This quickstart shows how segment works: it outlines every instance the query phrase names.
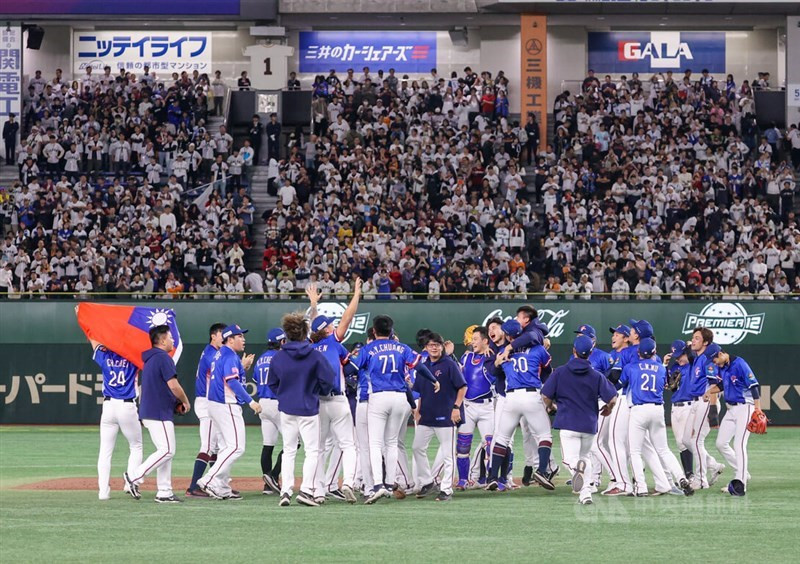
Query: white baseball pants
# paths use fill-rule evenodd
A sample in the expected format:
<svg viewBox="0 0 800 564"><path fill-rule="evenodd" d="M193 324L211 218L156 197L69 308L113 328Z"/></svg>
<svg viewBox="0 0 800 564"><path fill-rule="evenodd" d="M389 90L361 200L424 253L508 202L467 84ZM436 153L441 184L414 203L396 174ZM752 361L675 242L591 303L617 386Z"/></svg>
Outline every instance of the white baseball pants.
<svg viewBox="0 0 800 564"><path fill-rule="evenodd" d="M362 482L366 491L371 491L374 486L370 460L369 432L368 425L368 402L359 402L356 409L356 428L357 446L360 470Z"/></svg>
<svg viewBox="0 0 800 564"><path fill-rule="evenodd" d="M204 397L199 397L195 399L194 409L199 421L200 448L199 452L209 454L209 455L218 453L219 449L219 442L218 431L212 421L208 411L208 406L209 400Z"/></svg>
<svg viewBox="0 0 800 564"><path fill-rule="evenodd" d="M583 486L579 493L579 500L591 499L592 495L591 491L593 471L592 462L590 454L595 443L596 437L594 434L584 433L561 429L559 433L562 456L563 463L574 473L580 460L585 461L586 465L584 472L584 479Z"/></svg>
<svg viewBox="0 0 800 564"><path fill-rule="evenodd" d="M209 401L209 414L219 432L220 448L216 464L198 481L198 485L205 486L210 485L215 492L223 496L231 495L230 478L230 473L232 466L245 452L246 440L245 426L242 414L242 406L237 404L227 404Z"/></svg>
<svg viewBox="0 0 800 564"><path fill-rule="evenodd" d="M340 452L343 469L343 484L352 488L355 480L357 454L355 444L354 428L348 400L345 396L320 397L319 423L320 427L320 440L323 445L330 436ZM314 497L324 497L328 490L326 482L325 461L325 456L318 456L314 490ZM338 456L333 457L338 453L332 452L331 460L333 465L337 466Z"/></svg>
<svg viewBox="0 0 800 564"><path fill-rule="evenodd" d="M508 392L504 402L499 427L495 429L497 434L495 438L496 444L509 446L517 425L522 421L528 425L533 434L540 441L552 441L552 434L550 426L550 421L539 391L526 391L521 389Z"/></svg>
<svg viewBox="0 0 800 564"><path fill-rule="evenodd" d="M127 466L127 472L132 478L143 457L142 433L138 415L138 411L135 403L116 399L107 399L103 403L100 425L100 447L97 466L99 494L99 499L108 499L110 495L110 478L112 457L118 432L120 429L128 442L130 451Z"/></svg>
<svg viewBox="0 0 800 564"><path fill-rule="evenodd" d="M413 453L421 487L434 482L434 475L431 471L427 453L428 447L435 434L439 443L439 450L442 454L442 465L440 489L443 493L452 494L453 490L453 483L455 459L455 443L456 427L432 427L424 425L417 425L413 445Z"/></svg>
<svg viewBox="0 0 800 564"><path fill-rule="evenodd" d="M642 457L645 440L649 437L661 463L673 476L682 477L683 473L680 464L675 456L669 449L666 432L663 406L654 404L643 404L630 407L629 440L632 466L636 483L636 493L647 492L647 487L644 472L644 465ZM656 487L657 491L669 491L672 486L663 489L657 483ZM657 468L650 468L655 476L658 469L662 469L660 464Z"/></svg>
<svg viewBox="0 0 800 564"><path fill-rule="evenodd" d="M370 462L375 486L385 484L391 487L396 481L398 458L398 434L405 425L409 409L405 394L401 392L386 391L371 394L368 404L368 426L370 446ZM385 479L382 473L384 451L386 474Z"/></svg>
<svg viewBox="0 0 800 564"><path fill-rule="evenodd" d="M717 448L732 468L734 472L734 478L742 481L746 487L748 476L748 464L747 443L751 433L746 428L754 410L754 405L750 403L745 404L733 405L727 404L725 414L721 422L716 441ZM733 448L729 445L733 438Z"/></svg>
<svg viewBox="0 0 800 564"><path fill-rule="evenodd" d="M493 436L495 425L495 413L493 401L487 401L483 403L476 403L465 399L464 406L465 415L464 422L456 431L461 434L473 434L477 426L479 433L480 443L478 447L475 451L471 459L469 475L470 479L477 480L480 472L480 462L482 457L488 468L488 458L485 451L487 441L487 437Z"/></svg>
<svg viewBox="0 0 800 564"><path fill-rule="evenodd" d="M281 413L281 430L283 438L283 453L281 477L282 481L281 487L282 493L292 494L295 479L294 470L298 439L301 438L304 446L305 457L302 469L302 476L301 491L313 496L315 477L319 454L320 442L319 415L300 416Z"/></svg>
<svg viewBox="0 0 800 564"><path fill-rule="evenodd" d="M171 480L171 474L172 460L176 451L174 425L172 421L167 421L144 419L142 423L148 431L156 451L152 454L134 470L133 474L128 473L131 481L138 484L142 482L144 478L154 470L158 471L157 476L158 497L168 497L173 495Z"/></svg>
<svg viewBox="0 0 800 564"><path fill-rule="evenodd" d="M412 455L412 465L409 470L409 458L405 443L408 426L407 422L412 411L407 401L403 417L403 422L398 431L397 442L397 471L396 478L398 486L403 489L408 489L414 487L415 483L418 484L418 475L417 466Z"/></svg>
<svg viewBox="0 0 800 564"><path fill-rule="evenodd" d="M709 470L714 470L719 464L708 452L705 445L705 440L710 431L708 416L711 404L700 399L692 402L690 412L684 432L683 443L687 445L692 454L695 468L694 475L699 478L703 487L707 487Z"/></svg>
<svg viewBox="0 0 800 564"><path fill-rule="evenodd" d="M259 416L261 425L262 439L263 446L276 446L280 429L280 413L278 409L278 403L277 399L265 398L258 400L262 410Z"/></svg>
<svg viewBox="0 0 800 564"><path fill-rule="evenodd" d="M598 432L595 436L595 439L590 456L592 460L593 479L594 485L599 486L602 479L602 471L605 470L609 476L609 483L613 485L616 481L616 477L613 465L613 459L610 452L611 448L612 436L611 430L614 412L619 407L615 404L612 408L612 413L608 416L598 416ZM606 402L598 401L598 410L604 406Z"/></svg>

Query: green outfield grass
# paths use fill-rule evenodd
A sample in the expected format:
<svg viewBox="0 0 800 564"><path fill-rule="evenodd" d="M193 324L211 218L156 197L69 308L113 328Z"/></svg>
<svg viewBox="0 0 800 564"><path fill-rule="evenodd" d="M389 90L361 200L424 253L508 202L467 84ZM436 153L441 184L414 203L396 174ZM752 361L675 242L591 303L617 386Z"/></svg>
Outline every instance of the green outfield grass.
<svg viewBox="0 0 800 564"><path fill-rule="evenodd" d="M95 491L33 491L14 489L23 484L63 477L94 477L99 438L96 427L19 427L0 427L0 562L113 562L146 561L156 562L251 561L309 562L324 561L399 562L562 562L651 561L692 562L789 561L797 558L797 517L800 507L798 467L800 429L775 427L765 436L752 436L750 442L751 480L746 498L733 498L715 489L698 492L694 497L604 498L596 494L594 506L580 506L560 475L555 493L532 487L506 493L475 491L455 495L453 502L442 504L429 499L383 500L372 506L329 503L320 508L278 508L276 498L246 491L241 503L191 499L180 505L156 505L149 490L138 503L117 490L110 501L99 502ZM195 428L182 427L177 430L178 451L173 466L174 476L189 476L198 443ZM248 451L234 468L234 476L259 476L260 431L255 427L248 427ZM112 469L115 477L123 473L127 446L120 435ZM153 449L146 437L145 456ZM713 448L715 431L707 442Z"/></svg>

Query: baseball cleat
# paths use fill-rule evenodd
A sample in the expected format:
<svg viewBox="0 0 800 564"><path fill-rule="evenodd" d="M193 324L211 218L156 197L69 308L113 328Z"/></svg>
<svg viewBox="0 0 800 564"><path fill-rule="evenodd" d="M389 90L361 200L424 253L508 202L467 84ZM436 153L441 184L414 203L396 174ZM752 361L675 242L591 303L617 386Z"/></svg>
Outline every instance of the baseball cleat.
<svg viewBox="0 0 800 564"><path fill-rule="evenodd" d="M319 507L319 505L323 505L325 503L326 499L324 496L318 496L313 498L313 500Z"/></svg>
<svg viewBox="0 0 800 564"><path fill-rule="evenodd" d="M436 487L434 482L421 486L423 487L420 490L416 495L417 499L422 499L431 493Z"/></svg>
<svg viewBox="0 0 800 564"><path fill-rule="evenodd" d="M210 496L209 495L198 488L199 489L192 489L194 490L187 489L185 493L186 498L187 497L204 498L209 498Z"/></svg>
<svg viewBox="0 0 800 564"><path fill-rule="evenodd" d="M686 496L690 496L694 494L694 490L693 489L689 483L685 478L682 478L679 482L679 486L680 488Z"/></svg>
<svg viewBox="0 0 800 564"><path fill-rule="evenodd" d="M265 486L275 493L279 493L280 489L277 481L274 477L269 474L262 474L262 478L265 484Z"/></svg>
<svg viewBox="0 0 800 564"><path fill-rule="evenodd" d="M198 481L198 487L210 497L215 499L220 500L224 499L224 496L215 491L210 485L201 485Z"/></svg>
<svg viewBox="0 0 800 564"><path fill-rule="evenodd" d="M670 490L666 492L667 494L672 495L679 496L683 496L684 494L683 490L682 490L676 486L673 486Z"/></svg>
<svg viewBox="0 0 800 564"><path fill-rule="evenodd" d="M173 494L173 495L162 497L155 497L155 503L181 503L184 501L179 498Z"/></svg>
<svg viewBox="0 0 800 564"><path fill-rule="evenodd" d="M530 486L533 472L533 466L524 466L523 476L521 482L523 486Z"/></svg>
<svg viewBox="0 0 800 564"><path fill-rule="evenodd" d="M101 501L105 501L110 500L110 494L109 494L101 493L103 494L98 494L98 499Z"/></svg>
<svg viewBox="0 0 800 564"><path fill-rule="evenodd" d="M533 475L533 479L538 483L544 488L551 491L555 489L554 485L549 479L547 475L541 474L537 469Z"/></svg>
<svg viewBox="0 0 800 564"><path fill-rule="evenodd" d="M552 482L555 477L559 474L560 470L560 466L556 465L555 467L548 475L549 480Z"/></svg>
<svg viewBox="0 0 800 564"><path fill-rule="evenodd" d="M262 495L272 495L275 493L265 484L262 490Z"/></svg>
<svg viewBox="0 0 800 564"><path fill-rule="evenodd" d="M573 492L578 493L583 489L584 481L584 474L586 466L586 462L583 460L579 460L575 471L572 476L572 488Z"/></svg>
<svg viewBox="0 0 800 564"><path fill-rule="evenodd" d="M712 471L708 477L708 481L709 487L714 485L718 480L723 473L725 469L725 465L721 464L717 464L719 465Z"/></svg>
<svg viewBox="0 0 800 564"><path fill-rule="evenodd" d="M123 476L126 487L125 486L124 491L133 497L134 499L138 500L142 497L139 491L138 485L133 482L126 471Z"/></svg>
<svg viewBox="0 0 800 564"><path fill-rule="evenodd" d="M311 507L317 507L320 505L316 500L320 498L315 499L312 495L302 491L301 491L296 495L296 500L299 504Z"/></svg>
<svg viewBox="0 0 800 564"><path fill-rule="evenodd" d="M488 482L488 483L485 488L488 491L496 491L499 487L499 482L493 479Z"/></svg>
<svg viewBox="0 0 800 564"><path fill-rule="evenodd" d="M671 493L671 490L663 491L655 490L649 495L652 497L656 497L669 494ZM682 491L678 490L680 493L680 495L684 495Z"/></svg>
<svg viewBox="0 0 800 564"><path fill-rule="evenodd" d="M287 507L290 505L291 501L291 496L287 493L283 493L285 494L282 494L279 502L279 506L282 507Z"/></svg>
<svg viewBox="0 0 800 564"><path fill-rule="evenodd" d="M619 496L626 496L630 493L626 491L617 487L612 488L608 489L601 494L612 497Z"/></svg>
<svg viewBox="0 0 800 564"><path fill-rule="evenodd" d="M648 497L649 495L650 494L646 491L642 491L644 492L637 492L633 495L636 497Z"/></svg>
<svg viewBox="0 0 800 564"><path fill-rule="evenodd" d="M382 486L376 486L364 502L368 505L374 504L378 500L383 497L387 497L390 495L388 491L385 487L381 485Z"/></svg>
<svg viewBox="0 0 800 564"><path fill-rule="evenodd" d="M341 489L341 493L342 493L346 502L350 504L355 504L357 500L355 493L352 487L348 485L343 485Z"/></svg>
<svg viewBox="0 0 800 564"><path fill-rule="evenodd" d="M460 479L454 487L455 491L466 491L468 483L468 481L464 479Z"/></svg>
<svg viewBox="0 0 800 564"><path fill-rule="evenodd" d="M342 490L338 489L327 492L325 497L329 497L336 500L341 501L345 501L345 496Z"/></svg>
<svg viewBox="0 0 800 564"><path fill-rule="evenodd" d="M393 488L391 493L394 498L400 500L405 499L407 496L405 489L396 484Z"/></svg>
<svg viewBox="0 0 800 564"><path fill-rule="evenodd" d="M453 495L440 491L437 496L436 495L435 501L439 502L440 501L451 501Z"/></svg>
<svg viewBox="0 0 800 564"><path fill-rule="evenodd" d="M238 491L232 490L231 494L223 497L224 500L229 501L239 501L243 499L241 495Z"/></svg>
<svg viewBox="0 0 800 564"><path fill-rule="evenodd" d="M581 505L589 505L593 504L593 501L591 497L588 498L580 499L579 502Z"/></svg>
<svg viewBox="0 0 800 564"><path fill-rule="evenodd" d="M508 490L508 488L506 482L502 481L498 481L497 486L497 491L504 492Z"/></svg>

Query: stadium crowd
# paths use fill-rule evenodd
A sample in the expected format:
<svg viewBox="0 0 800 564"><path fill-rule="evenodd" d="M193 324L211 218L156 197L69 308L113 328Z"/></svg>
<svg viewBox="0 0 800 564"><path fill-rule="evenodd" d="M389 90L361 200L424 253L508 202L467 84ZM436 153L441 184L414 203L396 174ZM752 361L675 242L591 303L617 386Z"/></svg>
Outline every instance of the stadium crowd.
<svg viewBox="0 0 800 564"><path fill-rule="evenodd" d="M752 88L768 86L764 74L754 84L716 81L709 73L659 76L643 83L637 76L599 79L590 72L577 92L564 92L554 101L554 143L547 144L534 115L521 124L509 120L508 81L502 71L429 76L415 78L366 69L314 78L311 133L290 135L283 159L270 159L271 188L278 197L276 209L264 212L266 241L262 272L246 272L243 259L255 211L245 189L230 181L202 207L181 202L181 192L201 181L228 175L233 141L227 133L206 131L203 120L218 80L181 75L164 82L121 74L63 84L33 78L23 123L31 129L19 151L20 182L12 191L12 229L0 248L6 266L0 272L0 287L39 291L138 291L144 293L263 292L272 297L302 291L310 281L337 298L351 292L354 275L365 279L364 299L465 297L486 292L497 298L524 298L529 292L544 292L546 298L588 298L593 294L610 294L612 299L679 299L714 295L726 299L770 299L800 294L800 231L793 207L795 170L800 166L800 129L756 128ZM248 163L249 141L244 141L243 167ZM147 167L161 164L158 177Z"/></svg>

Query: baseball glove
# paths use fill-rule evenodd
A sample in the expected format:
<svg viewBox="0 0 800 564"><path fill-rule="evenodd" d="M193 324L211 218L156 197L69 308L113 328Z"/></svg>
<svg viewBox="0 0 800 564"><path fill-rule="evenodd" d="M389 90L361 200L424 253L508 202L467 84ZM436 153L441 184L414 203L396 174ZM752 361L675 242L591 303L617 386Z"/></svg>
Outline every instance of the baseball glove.
<svg viewBox="0 0 800 564"><path fill-rule="evenodd" d="M765 434L767 430L767 426L768 420L766 416L762 410L758 409L753 412L753 413L749 422L746 429L752 433L759 434Z"/></svg>
<svg viewBox="0 0 800 564"><path fill-rule="evenodd" d="M472 325L467 327L464 333L464 337L463 342L464 345L469 346L472 344L472 337L475 329L479 327L478 325Z"/></svg>
<svg viewBox="0 0 800 564"><path fill-rule="evenodd" d="M667 378L667 382L666 386L669 390L674 391L678 389L681 377L681 372L679 368L669 373Z"/></svg>

